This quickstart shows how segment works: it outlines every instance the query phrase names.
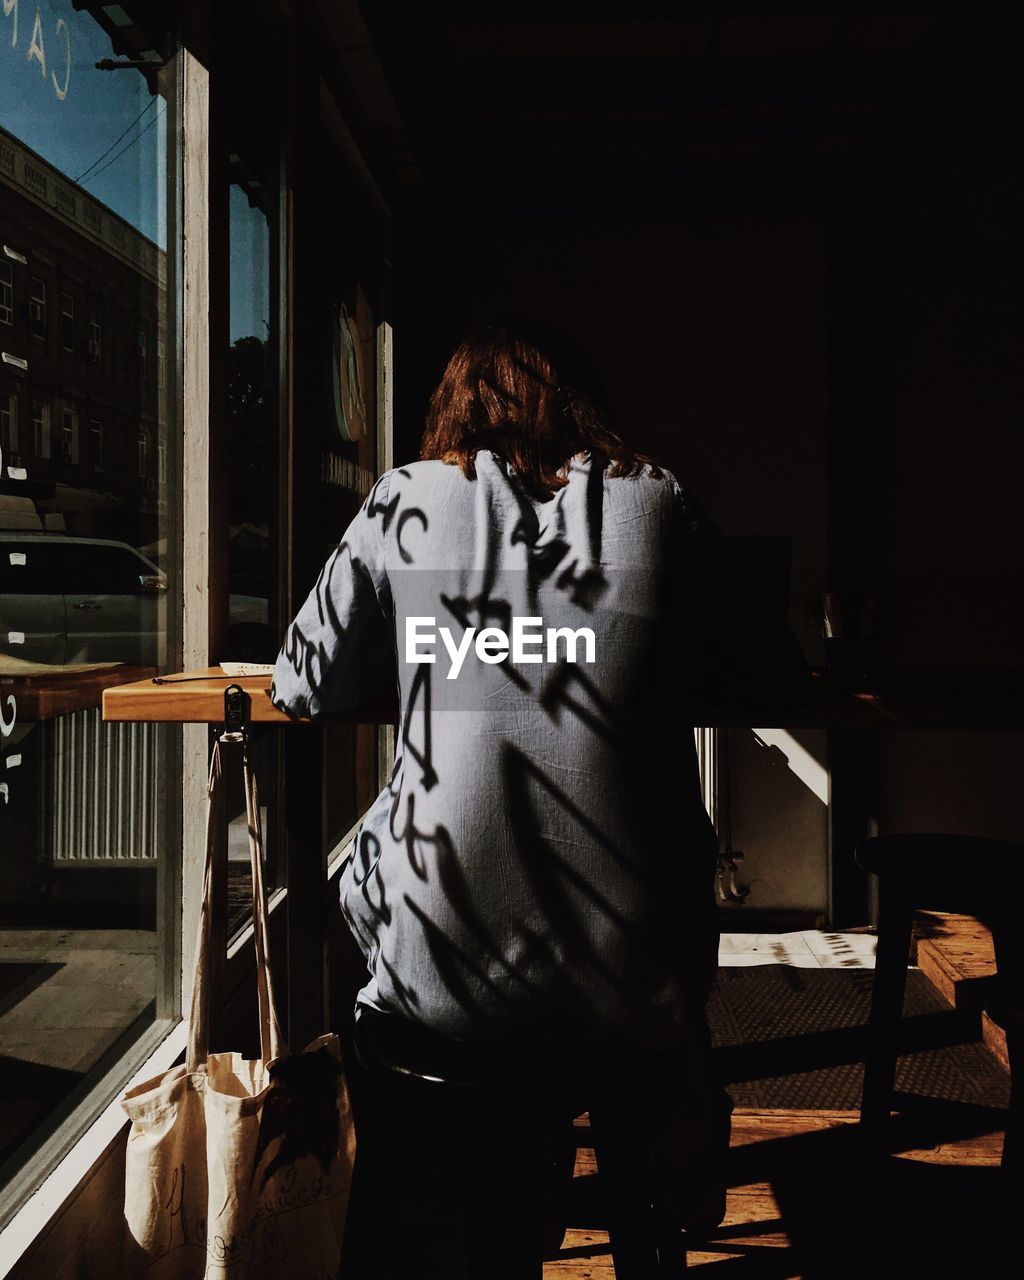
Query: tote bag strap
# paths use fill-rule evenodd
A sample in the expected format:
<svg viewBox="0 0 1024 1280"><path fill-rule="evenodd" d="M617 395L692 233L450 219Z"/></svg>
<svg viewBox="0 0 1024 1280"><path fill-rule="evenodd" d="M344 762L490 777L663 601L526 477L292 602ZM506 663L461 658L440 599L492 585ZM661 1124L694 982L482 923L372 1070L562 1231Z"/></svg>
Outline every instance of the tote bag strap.
<svg viewBox="0 0 1024 1280"><path fill-rule="evenodd" d="M208 1057L210 1022L210 1003L209 980L212 949L212 897L213 861L215 856L218 833L221 829L223 816L223 790L220 784L222 767L219 739L215 739L210 761L207 795L207 827L202 896L196 943L186 1058L186 1068L189 1073L204 1069Z"/></svg>
<svg viewBox="0 0 1024 1280"><path fill-rule="evenodd" d="M267 897L263 871L263 840L260 805L256 780L249 756L248 742L243 747L243 764L252 883L252 900L260 1027L261 1058L265 1064L287 1052L281 1029L274 992L270 958Z"/></svg>
<svg viewBox="0 0 1024 1280"><path fill-rule="evenodd" d="M213 867L224 820L221 744L216 738L211 754L207 797L207 829L202 898L196 945L185 1069L192 1072L204 1069L208 1058L210 1023L210 963L212 955ZM265 1064L287 1052L277 1011L270 966L266 892L263 871L263 841L258 792L246 744L243 750L243 767L252 885L254 934L260 1033L261 1057Z"/></svg>

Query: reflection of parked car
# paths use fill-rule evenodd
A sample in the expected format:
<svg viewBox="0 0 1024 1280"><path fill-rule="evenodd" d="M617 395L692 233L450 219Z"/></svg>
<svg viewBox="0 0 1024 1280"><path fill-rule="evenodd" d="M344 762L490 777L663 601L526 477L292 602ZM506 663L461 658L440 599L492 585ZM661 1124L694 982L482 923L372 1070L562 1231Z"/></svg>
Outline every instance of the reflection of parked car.
<svg viewBox="0 0 1024 1280"><path fill-rule="evenodd" d="M14 656L47 663L110 662L154 664L158 661L161 626L159 601L166 579L157 567L127 544L108 540L72 537L63 534L10 531L0 533L0 649Z"/></svg>

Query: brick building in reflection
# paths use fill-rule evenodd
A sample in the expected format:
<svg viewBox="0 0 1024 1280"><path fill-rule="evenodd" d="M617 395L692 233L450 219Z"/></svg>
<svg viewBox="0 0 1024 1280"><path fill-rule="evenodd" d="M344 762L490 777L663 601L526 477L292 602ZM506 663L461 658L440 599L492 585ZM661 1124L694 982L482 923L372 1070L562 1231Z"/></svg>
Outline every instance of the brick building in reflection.
<svg viewBox="0 0 1024 1280"><path fill-rule="evenodd" d="M70 533L117 538L140 546L157 538L159 517L166 507L166 456L167 338L162 320L166 306L166 254L162 249L4 129L0 128L0 439L4 455L2 493L33 495L41 512L60 512Z"/></svg>

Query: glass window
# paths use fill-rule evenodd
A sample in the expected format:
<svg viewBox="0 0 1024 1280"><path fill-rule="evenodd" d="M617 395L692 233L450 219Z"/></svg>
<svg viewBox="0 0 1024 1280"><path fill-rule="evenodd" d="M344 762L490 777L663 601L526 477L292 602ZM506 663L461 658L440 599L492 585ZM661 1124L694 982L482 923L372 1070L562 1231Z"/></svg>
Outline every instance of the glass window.
<svg viewBox="0 0 1024 1280"><path fill-rule="evenodd" d="M16 392L7 392L0 395L0 442L5 450L15 453L19 452L19 425L18 418L19 400Z"/></svg>
<svg viewBox="0 0 1024 1280"><path fill-rule="evenodd" d="M63 596L67 564L55 542L40 536L32 538L5 531L0 534L0 595L46 595Z"/></svg>
<svg viewBox="0 0 1024 1280"><path fill-rule="evenodd" d="M140 384L146 385L148 372L148 343L146 330L139 328L136 335L138 372Z"/></svg>
<svg viewBox="0 0 1024 1280"><path fill-rule="evenodd" d="M78 413L72 406L61 406L61 453L62 461L69 465L77 465L79 461L79 424Z"/></svg>
<svg viewBox="0 0 1024 1280"><path fill-rule="evenodd" d="M74 324L75 316L75 307L73 295L67 292L62 292L60 296L60 323L61 343L63 350L74 351L75 328Z"/></svg>
<svg viewBox="0 0 1024 1280"><path fill-rule="evenodd" d="M10 532L0 532L0 583L4 592L35 595L133 595L141 592L140 577L154 575L154 566L128 547L98 540L59 535L52 537L44 534L30 538Z"/></svg>
<svg viewBox="0 0 1024 1280"><path fill-rule="evenodd" d="M33 398L32 407L34 450L36 457L40 459L51 459L50 405L44 401Z"/></svg>
<svg viewBox="0 0 1024 1280"><path fill-rule="evenodd" d="M100 312L94 310L91 314L89 328L88 352L90 359L94 362L99 363L102 355L102 320Z"/></svg>
<svg viewBox="0 0 1024 1280"><path fill-rule="evenodd" d="M0 224L5 242L26 246L27 267L0 252L0 303L11 304L13 332L3 345L28 358L28 376L0 364L0 410L22 389L24 490L5 467L0 499L0 847L4 851L0 909L0 1042L4 1099L0 1114L0 1225L4 1224L104 1106L118 1097L130 1073L180 1017L180 792L165 781L180 774L180 732L173 726L104 724L99 711L103 687L181 666L180 493L170 482L160 503L137 475L135 444L143 430L167 443L169 476L180 477L180 436L172 384L146 398L127 380L110 389L87 362L49 359L30 338L46 339L52 307L55 344L98 361L104 324L119 316L131 364L135 331L160 327L167 333L169 370L177 370L175 317L180 278L178 62L175 43L160 18L176 7L125 0L115 6L43 0L0 7ZM105 59L123 64L115 71L96 68Z"/></svg>
<svg viewBox="0 0 1024 1280"><path fill-rule="evenodd" d="M46 282L39 277L33 276L30 281L30 295L29 308L30 328L33 335L40 338L46 338Z"/></svg>
<svg viewBox="0 0 1024 1280"><path fill-rule="evenodd" d="M138 476L144 479L147 475L148 436L143 434L138 437L137 446Z"/></svg>
<svg viewBox="0 0 1024 1280"><path fill-rule="evenodd" d="M0 323L12 325L14 313L13 288L13 268L10 262L0 261Z"/></svg>

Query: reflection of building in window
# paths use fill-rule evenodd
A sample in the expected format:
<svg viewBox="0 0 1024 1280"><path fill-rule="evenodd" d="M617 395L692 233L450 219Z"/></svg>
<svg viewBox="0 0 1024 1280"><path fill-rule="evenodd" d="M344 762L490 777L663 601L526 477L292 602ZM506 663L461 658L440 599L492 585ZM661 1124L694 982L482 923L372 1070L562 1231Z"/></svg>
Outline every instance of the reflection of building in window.
<svg viewBox="0 0 1024 1280"><path fill-rule="evenodd" d="M34 443L34 450L37 457L43 459L50 459L51 453L50 407L44 400L33 399L32 408Z"/></svg>
<svg viewBox="0 0 1024 1280"><path fill-rule="evenodd" d="M61 455L64 462L73 465L77 465L79 461L79 433L78 412L73 408L64 404L61 408Z"/></svg>
<svg viewBox="0 0 1024 1280"><path fill-rule="evenodd" d="M138 439L138 476L143 479L147 473L148 437L147 433L141 433Z"/></svg>
<svg viewBox="0 0 1024 1280"><path fill-rule="evenodd" d="M83 530L88 526L140 546L156 539L169 498L158 480L157 441L166 440L166 415L174 409L168 398L175 378L175 334L166 321L166 258L161 249L82 188L76 191L74 205L59 209L40 204L34 188L23 178L30 163L56 187L67 179L34 155L0 124L0 151L8 147L15 161L0 165L0 203L4 207L0 241L0 277L11 285L0 297L10 305L11 324L0 331L6 351L30 359L30 382L22 394L20 431L23 454L35 448L32 481L60 484L61 514L72 516ZM145 470L141 474L131 445L145 432L149 441ZM43 342L49 340L51 319L46 308L53 308L54 344L62 359L40 359ZM0 394L18 389L6 364L0 368ZM97 458L92 423L103 424L102 462ZM32 263L12 246L32 244ZM77 414L64 431L63 405Z"/></svg>
<svg viewBox="0 0 1024 1280"><path fill-rule="evenodd" d="M0 323L4 323L9 325L13 323L13 268L9 262L0 262Z"/></svg>
<svg viewBox="0 0 1024 1280"><path fill-rule="evenodd" d="M166 463L167 451L166 444L160 443L157 450L157 478L159 483L165 484L167 479L167 468Z"/></svg>
<svg viewBox="0 0 1024 1280"><path fill-rule="evenodd" d="M89 325L88 352L90 359L94 362L99 363L102 355L102 324L100 312L95 310L91 313Z"/></svg>
<svg viewBox="0 0 1024 1280"><path fill-rule="evenodd" d="M38 277L33 276L30 280L29 314L31 331L34 337L46 338L46 286L44 281Z"/></svg>
<svg viewBox="0 0 1024 1280"><path fill-rule="evenodd" d="M94 469L98 471L103 471L103 449L104 439L102 422L93 419L90 423L90 436L91 462Z"/></svg>
<svg viewBox="0 0 1024 1280"><path fill-rule="evenodd" d="M112 357L118 378L123 382L129 378L129 358L127 330L123 322L115 321L111 325L112 337Z"/></svg>
<svg viewBox="0 0 1024 1280"><path fill-rule="evenodd" d="M73 295L63 291L60 295L60 321L61 343L63 350L74 351L74 324L75 312Z"/></svg>
<svg viewBox="0 0 1024 1280"><path fill-rule="evenodd" d="M16 454L19 450L18 397L16 393L4 393L0 398L0 441L5 451Z"/></svg>

